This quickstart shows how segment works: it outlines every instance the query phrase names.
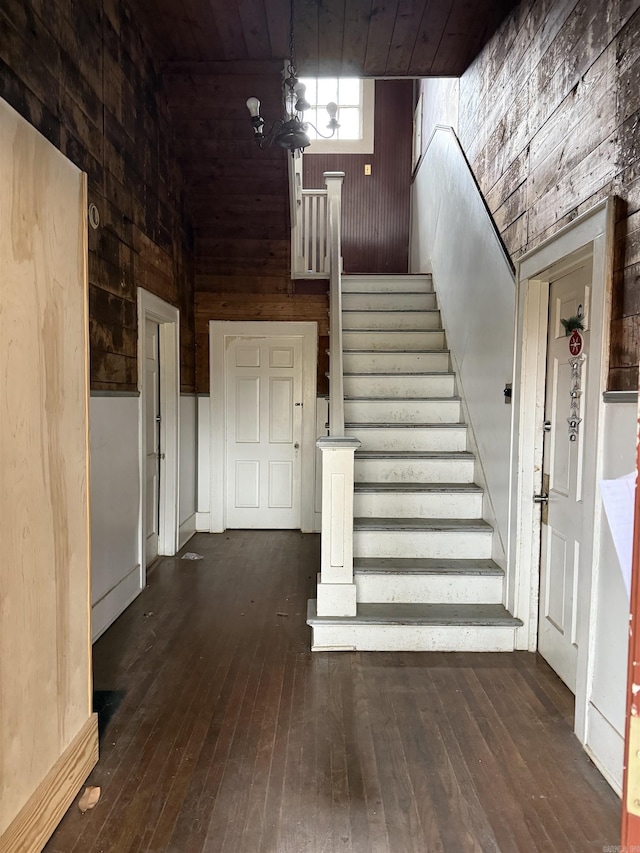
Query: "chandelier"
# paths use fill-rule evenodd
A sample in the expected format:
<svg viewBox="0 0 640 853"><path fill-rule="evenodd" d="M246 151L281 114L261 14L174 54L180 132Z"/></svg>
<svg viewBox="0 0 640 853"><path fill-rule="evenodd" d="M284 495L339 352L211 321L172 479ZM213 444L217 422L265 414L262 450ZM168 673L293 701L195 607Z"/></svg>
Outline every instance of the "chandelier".
<svg viewBox="0 0 640 853"><path fill-rule="evenodd" d="M304 120L304 112L310 108L310 104L305 100L306 87L298 80L294 57L294 0L290 2L289 58L287 68L283 75L283 100L285 117L274 121L268 133L264 132L265 121L260 114L260 100L256 97L251 97L245 102L251 117L255 140L260 148L265 149L274 143L289 151L303 150L311 143L306 130L311 126L319 136L325 139L331 138L340 126L336 118L338 108L336 103L330 102L326 108L330 119L327 128L331 132L326 135L322 133L311 123Z"/></svg>

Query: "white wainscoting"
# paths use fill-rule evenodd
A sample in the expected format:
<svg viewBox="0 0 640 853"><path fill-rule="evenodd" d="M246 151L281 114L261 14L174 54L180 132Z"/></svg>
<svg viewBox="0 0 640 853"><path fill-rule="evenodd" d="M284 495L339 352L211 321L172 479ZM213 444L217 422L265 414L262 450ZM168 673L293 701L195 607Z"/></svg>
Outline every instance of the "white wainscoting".
<svg viewBox="0 0 640 853"><path fill-rule="evenodd" d="M210 430L210 402L209 395L201 394L197 398L197 483L196 506L196 531L210 532L210 473L211 469Z"/></svg>
<svg viewBox="0 0 640 853"><path fill-rule="evenodd" d="M139 524L140 502L139 471L139 395L103 395L93 392L90 401L91 548L92 562L92 638L94 642L142 590L142 580L139 562Z"/></svg>
<svg viewBox="0 0 640 853"><path fill-rule="evenodd" d="M179 524L178 549L182 548L196 532L196 490L197 440L197 397L193 395L180 395L179 480Z"/></svg>
<svg viewBox="0 0 640 853"><path fill-rule="evenodd" d="M416 176L412 192L411 272L432 271L447 340L463 397L473 442L478 455L477 481L485 488L486 502L484 517L494 525L496 531L494 557L504 568L509 522L509 497L511 430L511 406L505 405L503 392L506 383L512 382L516 290L513 273L453 130L449 127L437 126L429 142Z"/></svg>
<svg viewBox="0 0 640 853"><path fill-rule="evenodd" d="M603 515L598 559L595 625L592 634L593 673L587 713L586 748L596 764L615 790L621 794L622 781L628 646L629 602L608 524ZM613 479L635 471L635 450L637 423L637 405L633 394L629 396L629 402L605 403L603 475L605 479Z"/></svg>

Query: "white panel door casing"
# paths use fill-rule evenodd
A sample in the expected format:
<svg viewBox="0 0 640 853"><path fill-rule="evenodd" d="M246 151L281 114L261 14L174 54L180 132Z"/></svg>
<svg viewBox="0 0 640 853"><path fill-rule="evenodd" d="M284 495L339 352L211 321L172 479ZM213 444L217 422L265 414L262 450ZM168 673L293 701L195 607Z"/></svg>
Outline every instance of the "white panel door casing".
<svg viewBox="0 0 640 853"><path fill-rule="evenodd" d="M226 431L226 523L228 528L301 528L300 508L301 504L300 449L302 421L302 339L298 337L239 337L228 339L226 362L227 423Z"/></svg>
<svg viewBox="0 0 640 853"><path fill-rule="evenodd" d="M545 433L543 467L543 484L548 484L548 511L542 515L540 582L539 633L538 643L539 651L570 689L575 693L578 649L577 636L581 615L578 609L581 578L590 567L584 566L581 557L583 534L583 480L585 432L590 428L589 413L585 410L587 365L589 345L589 302L592 266L589 260L578 269L552 282L550 286L545 415L551 429ZM577 380L572 369L569 340L561 321L582 313L584 317L582 360L580 367L580 389L575 397L579 404L579 433L575 441L570 440L568 419L571 413L571 395Z"/></svg>
<svg viewBox="0 0 640 853"><path fill-rule="evenodd" d="M146 564L148 565L158 556L159 516L160 455L160 430L161 424L159 382L159 324L148 319L145 322L145 381L144 397L145 401L144 426L146 466L146 504L144 508L144 516L146 544Z"/></svg>

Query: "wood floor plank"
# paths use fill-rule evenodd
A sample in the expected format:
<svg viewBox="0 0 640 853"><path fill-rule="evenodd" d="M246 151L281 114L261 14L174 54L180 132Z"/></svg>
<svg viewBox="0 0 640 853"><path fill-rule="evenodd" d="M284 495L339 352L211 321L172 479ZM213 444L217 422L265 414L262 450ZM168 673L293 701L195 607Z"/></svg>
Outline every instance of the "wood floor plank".
<svg viewBox="0 0 640 853"><path fill-rule="evenodd" d="M588 758L572 732L573 697L542 659L532 654L310 653L305 615L319 563L319 538L294 531L234 531L216 535L198 534L186 547L203 555L198 562L163 557L149 575L149 586L94 646L95 689L106 714L101 717L101 759L87 782L103 788L99 805L83 816L74 803L45 848L45 853L445 853L597 852L619 843L619 801Z"/></svg>

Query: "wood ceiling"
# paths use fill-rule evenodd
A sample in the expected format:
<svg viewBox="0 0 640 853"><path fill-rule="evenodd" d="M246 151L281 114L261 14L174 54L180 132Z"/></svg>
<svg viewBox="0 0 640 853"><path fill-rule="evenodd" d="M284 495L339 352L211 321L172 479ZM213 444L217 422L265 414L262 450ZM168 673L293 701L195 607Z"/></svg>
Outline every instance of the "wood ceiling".
<svg viewBox="0 0 640 853"><path fill-rule="evenodd" d="M295 0L296 58L299 72L309 76L328 75L383 77L458 76L463 73L507 11L516 4L513 0ZM137 0L154 36L159 57L163 63L188 63L267 61L282 61L288 54L289 0Z"/></svg>

